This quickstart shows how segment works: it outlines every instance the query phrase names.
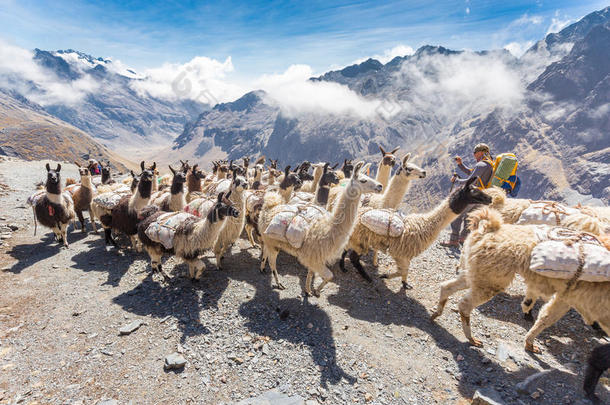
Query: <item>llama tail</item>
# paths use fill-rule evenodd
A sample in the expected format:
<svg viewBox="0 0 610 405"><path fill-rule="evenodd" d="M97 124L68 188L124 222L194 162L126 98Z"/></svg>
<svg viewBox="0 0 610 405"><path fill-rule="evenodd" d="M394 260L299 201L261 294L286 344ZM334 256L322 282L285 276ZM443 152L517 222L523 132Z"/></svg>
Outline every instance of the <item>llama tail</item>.
<svg viewBox="0 0 610 405"><path fill-rule="evenodd" d="M478 231L482 233L489 233L497 231L502 226L503 222L502 218L498 211L491 209L486 206L471 213L468 217L469 227L471 231Z"/></svg>
<svg viewBox="0 0 610 405"><path fill-rule="evenodd" d="M284 203L284 199L277 193L273 192L271 193L267 193L264 197L263 210L268 210L278 205L280 205Z"/></svg>

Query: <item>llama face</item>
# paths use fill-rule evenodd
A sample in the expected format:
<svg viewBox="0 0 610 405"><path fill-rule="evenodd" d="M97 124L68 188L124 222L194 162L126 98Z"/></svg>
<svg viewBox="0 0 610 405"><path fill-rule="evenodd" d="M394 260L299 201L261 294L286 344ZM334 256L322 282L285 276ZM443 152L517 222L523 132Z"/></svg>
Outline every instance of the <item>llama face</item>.
<svg viewBox="0 0 610 405"><path fill-rule="evenodd" d="M373 179L365 174L367 169L370 164L364 166L364 162L360 162L356 165L354 175L350 183L350 187L355 187L359 189L361 193L380 193L383 188L382 184Z"/></svg>
<svg viewBox="0 0 610 405"><path fill-rule="evenodd" d="M477 178L472 178L466 182L466 184L460 189L450 196L449 203L451 209L454 213L459 214L465 210L468 205L473 204L480 204L487 205L491 204L492 200L491 196L490 196L483 191L475 187L474 183L478 180L478 176Z"/></svg>
<svg viewBox="0 0 610 405"><path fill-rule="evenodd" d="M387 152L382 148L384 147L379 146L380 150L382 154L382 159L381 164L385 166L388 166L393 167L396 163L396 158L393 154L400 148L398 147L397 147L393 150L391 152Z"/></svg>
<svg viewBox="0 0 610 405"><path fill-rule="evenodd" d="M81 179L81 183L85 178L89 177L89 179L91 175L88 169L83 167L79 167L79 174Z"/></svg>
<svg viewBox="0 0 610 405"><path fill-rule="evenodd" d="M247 189L248 187L248 183L244 177L240 175L236 175L231 185L231 189L240 192Z"/></svg>
<svg viewBox="0 0 610 405"><path fill-rule="evenodd" d="M336 172L332 170L328 171L328 164L326 164L324 168L324 171L320 181L321 186L327 186L331 184L338 184L340 180Z"/></svg>
<svg viewBox="0 0 610 405"><path fill-rule="evenodd" d="M218 221L223 219L228 216L233 217L239 217L239 210L232 206L232 203L229 199L233 191L229 191L226 195L223 192L219 193L217 201L213 209L209 213L207 217L208 221L214 223Z"/></svg>
<svg viewBox="0 0 610 405"><path fill-rule="evenodd" d="M412 154L408 153L402 160L402 164L397 171L395 175L397 176L400 175L404 176L408 179L421 178L426 178L426 171L421 168L413 163L409 163L408 160Z"/></svg>
<svg viewBox="0 0 610 405"><path fill-rule="evenodd" d="M55 170L51 169L48 163L46 165L47 173L46 190L51 193L59 194L61 178L60 175L61 166L62 165L58 164Z"/></svg>
<svg viewBox="0 0 610 405"><path fill-rule="evenodd" d="M353 172L354 166L352 160L348 160L346 159L345 158L344 163L341 169L343 172L345 176L345 178L351 178Z"/></svg>
<svg viewBox="0 0 610 405"><path fill-rule="evenodd" d="M201 170L198 168L198 164L197 164L192 167L192 173L194 177L200 180L201 180L205 178L205 173Z"/></svg>
<svg viewBox="0 0 610 405"><path fill-rule="evenodd" d="M109 178L111 173L110 172L110 167L108 166L103 166L102 169L102 176L105 178Z"/></svg>
<svg viewBox="0 0 610 405"><path fill-rule="evenodd" d="M284 173L285 177L284 178L280 184L280 188L284 190L291 188L298 189L302 186L302 182L298 175L290 172L290 165L285 168Z"/></svg>

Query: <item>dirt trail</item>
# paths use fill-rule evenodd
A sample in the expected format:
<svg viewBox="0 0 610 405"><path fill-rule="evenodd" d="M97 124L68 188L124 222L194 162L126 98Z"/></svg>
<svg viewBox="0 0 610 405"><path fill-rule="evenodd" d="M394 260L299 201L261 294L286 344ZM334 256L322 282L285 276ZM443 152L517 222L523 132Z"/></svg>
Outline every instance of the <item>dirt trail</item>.
<svg viewBox="0 0 610 405"><path fill-rule="evenodd" d="M258 273L259 251L241 239L226 258L225 271L217 271L211 253L207 258L208 269L196 284L184 278L186 266L167 259L163 266L174 273L170 284L151 276L147 255L130 252L106 251L101 235L69 231L70 249L59 248L50 231L40 227L33 237L32 214L24 201L45 174L44 162L0 161L0 183L8 185L10 192L0 187L0 235L9 235L0 247L0 403L97 403L103 399L114 399L122 403L232 403L273 389L319 403L422 404L468 404L476 390L492 389L504 404L572 404L582 398L581 385L585 357L599 342L599 336L573 311L539 337L542 355L530 355L522 349L524 335L530 324L522 318L519 305L524 289L520 282L473 313L473 332L485 343L482 349L470 347L463 338L454 298L436 324L429 321L429 311L435 304L440 282L455 277L456 254L435 244L411 263L410 283L415 289L404 292L398 279L366 283L352 270L345 274L334 268L335 282L326 287L321 297L304 300L301 294L306 272L292 257L281 254L277 262L286 291L271 289L271 275ZM183 371L163 371L165 355L179 351L188 361ZM536 381L528 394L516 391L515 385L543 368L555 370ZM382 254L380 270L374 271L367 258L367 269L377 275L391 270L394 263ZM145 324L129 335L119 336L119 328L138 319ZM608 387L601 384L597 393L610 403ZM61 174L76 176L75 167L65 164ZM19 229L10 232L5 225L15 225Z"/></svg>

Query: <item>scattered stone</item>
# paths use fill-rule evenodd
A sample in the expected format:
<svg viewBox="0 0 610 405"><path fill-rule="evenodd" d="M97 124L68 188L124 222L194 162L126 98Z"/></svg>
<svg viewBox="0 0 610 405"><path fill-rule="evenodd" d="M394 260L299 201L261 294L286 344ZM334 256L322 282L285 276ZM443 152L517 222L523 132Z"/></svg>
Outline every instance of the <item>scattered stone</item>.
<svg viewBox="0 0 610 405"><path fill-rule="evenodd" d="M548 369L531 375L524 380L520 382L516 385L516 388L519 393L532 395L536 391L535 382L541 378L541 377L546 376L552 373L556 369Z"/></svg>
<svg viewBox="0 0 610 405"><path fill-rule="evenodd" d="M306 405L305 400L301 397L297 395L291 396L286 395L274 390L270 390L258 396L240 401L235 405ZM307 404L310 404L309 400ZM314 401L314 403L318 403Z"/></svg>
<svg viewBox="0 0 610 405"><path fill-rule="evenodd" d="M53 267L51 268L55 269L59 269L60 266L56 264L55 264L51 266Z"/></svg>
<svg viewBox="0 0 610 405"><path fill-rule="evenodd" d="M510 357L511 357L510 348L504 343L500 343L497 349L496 356L500 362L504 362L505 361Z"/></svg>
<svg viewBox="0 0 610 405"><path fill-rule="evenodd" d="M113 399L104 399L97 403L97 405L119 405L119 403L117 400Z"/></svg>
<svg viewBox="0 0 610 405"><path fill-rule="evenodd" d="M16 231L20 228L16 225L11 224L10 226L9 224L9 228L13 231Z"/></svg>
<svg viewBox="0 0 610 405"><path fill-rule="evenodd" d="M373 399L373 395L367 392L364 394L364 398L366 402L371 402Z"/></svg>
<svg viewBox="0 0 610 405"><path fill-rule="evenodd" d="M130 334L139 328L144 324L141 320L136 320L120 328L119 331L120 335L128 335Z"/></svg>
<svg viewBox="0 0 610 405"><path fill-rule="evenodd" d="M113 356L113 352L110 351L106 349L103 349L99 351L101 352L101 353L105 355L110 357Z"/></svg>
<svg viewBox="0 0 610 405"><path fill-rule="evenodd" d="M460 354L458 354L456 359L458 360L456 361L463 361L464 359L464 357Z"/></svg>
<svg viewBox="0 0 610 405"><path fill-rule="evenodd" d="M532 397L530 398L536 399L540 398L541 394L539 391L534 391L530 396Z"/></svg>
<svg viewBox="0 0 610 405"><path fill-rule="evenodd" d="M179 369L184 367L187 361L186 360L183 356L178 353L173 353L165 357L165 362L164 369L166 370L175 369Z"/></svg>
<svg viewBox="0 0 610 405"><path fill-rule="evenodd" d="M487 388L483 390L477 390L473 396L472 405L501 405L504 403L500 400L500 396L497 392L490 388Z"/></svg>

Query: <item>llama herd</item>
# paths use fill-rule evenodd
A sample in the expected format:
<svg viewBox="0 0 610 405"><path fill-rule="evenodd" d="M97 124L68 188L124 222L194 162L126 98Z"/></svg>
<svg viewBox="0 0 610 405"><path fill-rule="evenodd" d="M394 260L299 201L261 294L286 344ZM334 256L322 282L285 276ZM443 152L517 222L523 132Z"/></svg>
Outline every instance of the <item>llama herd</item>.
<svg viewBox="0 0 610 405"><path fill-rule="evenodd" d="M525 339L525 350L537 352L534 340L543 330L556 322L572 307L579 312L588 325L597 325L610 335L610 211L609 207L569 206L556 202L508 198L501 188L478 189L472 179L424 213L403 214L398 208L408 191L411 181L426 178L426 171L410 161L410 154L397 158L397 148L388 153L380 147L382 155L375 178L369 177L370 163L345 160L339 170L327 163L304 162L292 169L290 165L279 171L277 161L260 158L250 165L250 159L244 158L241 164L223 161L214 162L212 172L206 173L198 166L181 160L179 168L169 167L172 174L161 176L155 163L149 166L141 162L139 175L133 172L120 182L113 179L108 165L103 167L101 179L93 179L88 169L79 166L80 181L62 188L60 164L54 170L47 164L47 180L44 189L29 197L37 221L54 231L57 240L68 248L67 227L77 216L82 230L86 232L83 212L88 210L92 228L97 233L96 220L103 224L105 244L117 246L116 234L129 236L133 250L148 252L152 270L167 278L172 276L162 269L162 256L173 255L187 263L189 277L197 281L206 269L202 255L212 250L218 269L234 243L244 234L252 246L259 245L261 252L261 273L269 265L277 288L284 289L277 270L277 255L282 251L295 257L307 270L305 294L319 296L325 285L334 278L330 267L337 261L344 272L346 257L365 279L371 280L359 258L373 250L373 264L377 265L377 252L386 252L394 260L396 269L381 278L401 277L403 289L413 288L407 281L410 262L435 242L442 230L473 203L481 207L468 216L471 231L463 246L456 278L441 284L439 301L430 319L440 316L450 296L460 290L468 290L458 305L463 332L473 346L482 344L471 334L470 319L472 310L506 289L518 273L525 281L527 289L522 305L524 313L531 317L531 310L538 297L547 301ZM606 345L596 349L589 360L585 389L587 396L594 400L597 380L610 361ZM532 268L541 255L546 261L542 268ZM322 280L318 286L313 286L316 276ZM553 243L553 250L544 250Z"/></svg>

